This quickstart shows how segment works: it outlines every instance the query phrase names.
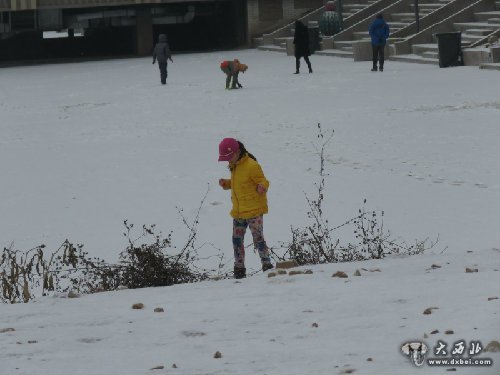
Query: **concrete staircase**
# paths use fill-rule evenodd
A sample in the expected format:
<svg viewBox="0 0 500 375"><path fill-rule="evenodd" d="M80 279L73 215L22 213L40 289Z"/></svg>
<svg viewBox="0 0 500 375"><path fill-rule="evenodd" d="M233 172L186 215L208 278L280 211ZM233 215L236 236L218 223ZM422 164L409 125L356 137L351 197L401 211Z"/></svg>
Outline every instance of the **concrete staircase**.
<svg viewBox="0 0 500 375"><path fill-rule="evenodd" d="M481 63L479 67L480 69L491 70L495 70L500 71L500 63Z"/></svg>
<svg viewBox="0 0 500 375"><path fill-rule="evenodd" d="M315 54L332 56L353 58L353 44L359 41L369 41L370 37L368 31L369 26L376 15L372 15L369 19L364 21L364 30L360 30L352 32L350 40L337 40L334 36L333 41L324 41L322 44L322 50ZM413 0L408 0L399 2L401 4L394 4L382 10L385 19L389 26L391 35L405 29L415 21L415 9ZM452 0L424 0L424 3L419 3L419 14L422 19L436 10L441 8ZM407 36L405 34L400 32L401 35L398 37Z"/></svg>
<svg viewBox="0 0 500 375"><path fill-rule="evenodd" d="M279 32L277 36L269 38L271 34L258 38L253 38L253 43L256 48L260 50L271 51L286 53L287 51L287 43L292 43L295 30L294 26L295 21L285 27L285 32ZM343 12L342 11L344 28L350 27L352 25L354 17L352 17L370 5L377 2L377 0L343 0L342 4ZM318 27L318 23L323 11L324 7L321 7L303 21L309 27Z"/></svg>
<svg viewBox="0 0 500 375"><path fill-rule="evenodd" d="M472 13L470 19L464 22L453 22L448 30L449 32L458 31L462 32L462 47L465 48L490 34L500 27L500 0L491 1L491 10L487 11L481 11ZM432 42L428 43L419 43L411 45L412 53L408 54L391 56L390 59L394 61L399 61L439 65L438 47L436 37L432 36Z"/></svg>

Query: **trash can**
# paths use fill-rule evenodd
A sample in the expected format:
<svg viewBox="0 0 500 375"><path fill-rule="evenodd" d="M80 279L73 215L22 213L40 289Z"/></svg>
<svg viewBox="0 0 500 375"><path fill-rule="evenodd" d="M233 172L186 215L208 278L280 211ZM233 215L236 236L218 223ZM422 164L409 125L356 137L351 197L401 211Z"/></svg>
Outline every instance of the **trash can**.
<svg viewBox="0 0 500 375"><path fill-rule="evenodd" d="M308 28L309 40L309 44L310 52L312 55L316 51L320 49L320 41L319 26L314 25L316 26L309 26Z"/></svg>
<svg viewBox="0 0 500 375"><path fill-rule="evenodd" d="M448 32L442 33L435 34L438 42L439 66L440 68L454 66L458 66L463 65L462 53L461 44L461 32Z"/></svg>

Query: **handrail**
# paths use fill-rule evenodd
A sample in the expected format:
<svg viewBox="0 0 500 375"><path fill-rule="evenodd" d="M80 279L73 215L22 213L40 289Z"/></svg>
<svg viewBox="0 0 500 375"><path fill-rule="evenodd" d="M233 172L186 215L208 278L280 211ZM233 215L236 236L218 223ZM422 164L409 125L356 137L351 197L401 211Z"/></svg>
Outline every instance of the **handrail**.
<svg viewBox="0 0 500 375"><path fill-rule="evenodd" d="M419 20L420 25L420 29L422 30L436 23L436 20L442 20L446 15L454 14L468 5L470 5L471 0L453 0L448 3L428 14L423 17ZM412 29L416 29L416 22L412 22L412 23L397 31L391 34L391 37L398 38L407 36Z"/></svg>
<svg viewBox="0 0 500 375"><path fill-rule="evenodd" d="M379 4L393 1L395 0L377 0L376 2L371 4L359 11L348 17L344 19L344 26L348 28L358 22L366 16L366 14L372 14L382 7ZM271 33L263 35L263 40L264 44L272 44L274 38L289 36L290 34L290 29L294 26L295 20L280 28ZM299 20L306 24L309 20L314 19L314 20L318 19L318 13L322 13L324 11L325 5L317 9L298 19ZM331 38L332 37L323 37L324 40Z"/></svg>
<svg viewBox="0 0 500 375"><path fill-rule="evenodd" d="M491 33L482 38L467 47L468 48L472 48L477 47L484 44L488 42L490 37L495 36L500 37L500 27L499 27Z"/></svg>
<svg viewBox="0 0 500 375"><path fill-rule="evenodd" d="M472 4L455 13L447 18L436 23L428 27L420 32L401 41L394 42L394 51L396 55L407 54L411 53L412 44L426 43L431 42L434 34L441 32L449 31L453 29L453 23L470 21L471 18L474 12L491 9L494 5L492 0L477 0Z"/></svg>
<svg viewBox="0 0 500 375"><path fill-rule="evenodd" d="M348 41L354 39L354 32L364 31L368 31L370 25L377 13L389 14L394 12L396 10L405 10L412 0L399 0L395 2L392 0L380 0L376 3L372 4L369 9L365 8L364 18L355 24L330 38L323 38L323 48L326 49L334 48L334 43L337 41Z"/></svg>

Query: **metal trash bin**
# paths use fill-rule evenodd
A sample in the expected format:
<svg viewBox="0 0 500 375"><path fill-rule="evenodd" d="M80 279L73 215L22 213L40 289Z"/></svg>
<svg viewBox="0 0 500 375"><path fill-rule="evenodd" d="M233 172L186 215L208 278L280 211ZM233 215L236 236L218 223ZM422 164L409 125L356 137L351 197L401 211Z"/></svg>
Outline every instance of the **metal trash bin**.
<svg viewBox="0 0 500 375"><path fill-rule="evenodd" d="M314 27L309 26L308 28L309 40L309 45L310 53L312 54L316 52L316 51L320 49L320 41L319 26L312 26Z"/></svg>
<svg viewBox="0 0 500 375"><path fill-rule="evenodd" d="M448 32L444 33L439 33L435 34L438 42L439 64L439 68L455 66L459 66L463 65L461 42L461 32Z"/></svg>

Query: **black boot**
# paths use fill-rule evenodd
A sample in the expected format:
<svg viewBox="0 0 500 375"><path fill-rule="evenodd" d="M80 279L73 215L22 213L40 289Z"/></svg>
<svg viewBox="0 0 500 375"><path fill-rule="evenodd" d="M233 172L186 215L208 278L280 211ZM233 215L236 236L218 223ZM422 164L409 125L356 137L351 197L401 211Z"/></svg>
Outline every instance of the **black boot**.
<svg viewBox="0 0 500 375"><path fill-rule="evenodd" d="M309 60L307 60L307 62L309 73L313 73L312 66Z"/></svg>
<svg viewBox="0 0 500 375"><path fill-rule="evenodd" d="M234 267L234 277L235 279L239 279L246 278L246 268L242 267Z"/></svg>
<svg viewBox="0 0 500 375"><path fill-rule="evenodd" d="M263 273L264 272L270 269L272 269L275 267L270 263L263 263L262 266Z"/></svg>
<svg viewBox="0 0 500 375"><path fill-rule="evenodd" d="M371 70L372 72L376 72L378 70L377 67L378 66L374 66Z"/></svg>

